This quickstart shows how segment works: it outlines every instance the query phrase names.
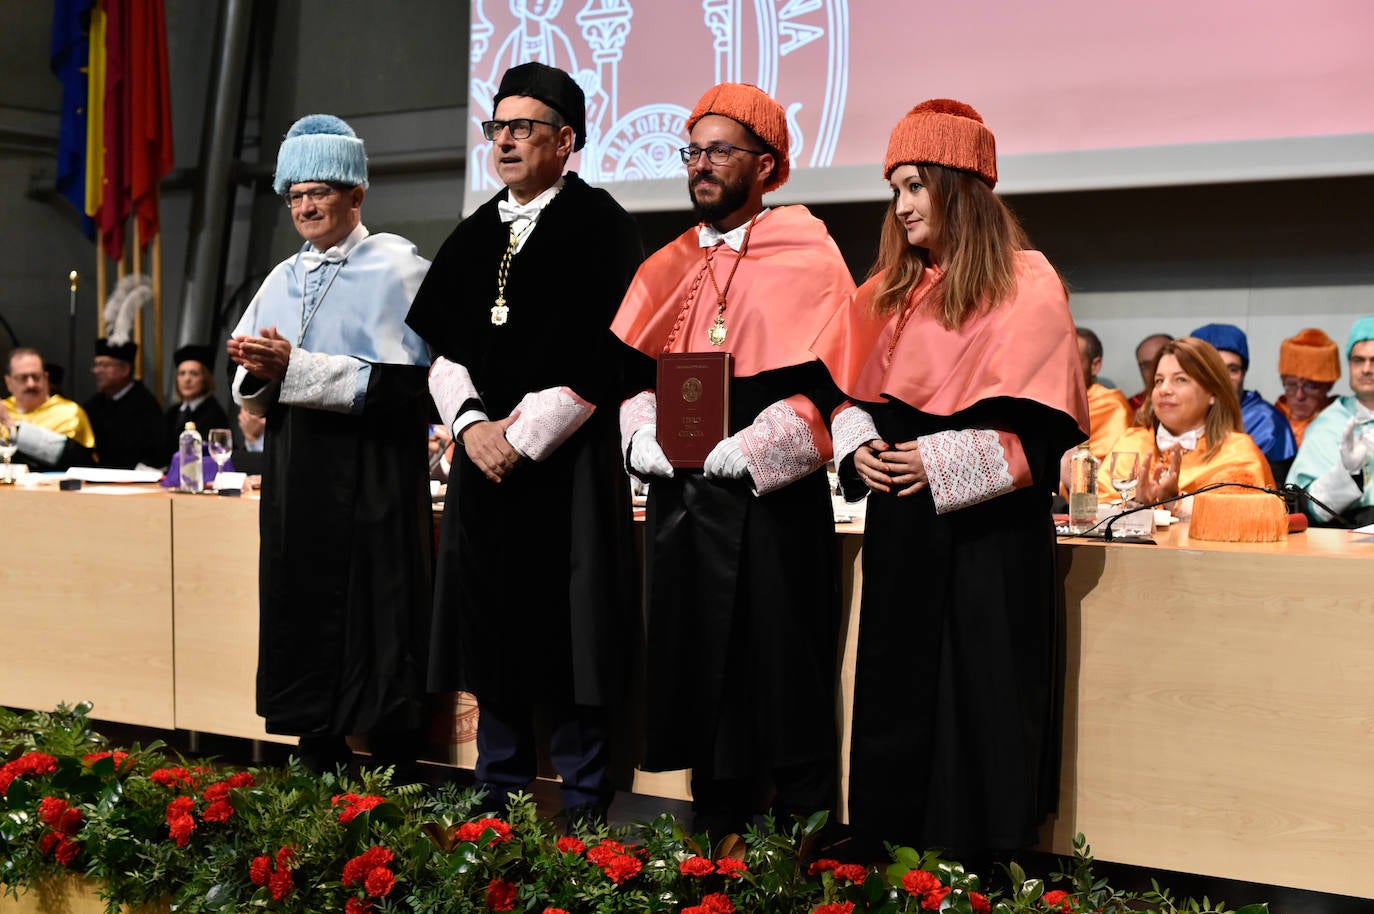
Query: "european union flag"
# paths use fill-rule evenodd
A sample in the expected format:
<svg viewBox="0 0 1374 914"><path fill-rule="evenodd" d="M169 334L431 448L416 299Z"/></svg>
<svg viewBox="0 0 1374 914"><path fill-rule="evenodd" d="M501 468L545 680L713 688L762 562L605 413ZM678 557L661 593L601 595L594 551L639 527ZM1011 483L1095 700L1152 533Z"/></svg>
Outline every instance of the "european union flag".
<svg viewBox="0 0 1374 914"><path fill-rule="evenodd" d="M86 170L88 79L89 39L88 35L90 11L96 0L55 0L50 58L51 69L63 85L56 177L58 191L83 215L83 229L88 237L94 238L94 222L84 215Z"/></svg>

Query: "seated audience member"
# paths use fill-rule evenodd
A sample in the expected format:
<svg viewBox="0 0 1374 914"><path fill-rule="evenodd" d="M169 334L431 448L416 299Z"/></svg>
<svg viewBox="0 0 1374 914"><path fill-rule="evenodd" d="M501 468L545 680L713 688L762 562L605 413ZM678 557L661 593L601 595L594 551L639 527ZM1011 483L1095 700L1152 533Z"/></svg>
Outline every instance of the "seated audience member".
<svg viewBox="0 0 1374 914"><path fill-rule="evenodd" d="M1192 492L1203 486L1224 481L1273 487L1274 481L1268 463L1251 438L1242 429L1239 404L1227 368L1214 348L1201 339L1187 337L1165 343L1157 357L1154 386L1142 412L1143 426L1129 429L1112 447L1111 452L1134 451L1141 455L1135 501L1148 504ZM1101 501L1111 501L1120 497L1112 486L1108 462L1104 462L1098 480ZM1173 513L1187 517L1189 499L1173 503Z"/></svg>
<svg viewBox="0 0 1374 914"><path fill-rule="evenodd" d="M242 450L251 453L259 453L263 452L266 426L266 421L265 417L253 415L240 405L238 411L237 422L241 437Z"/></svg>
<svg viewBox="0 0 1374 914"><path fill-rule="evenodd" d="M134 374L139 348L133 341L113 344L105 337L96 341L92 371L98 391L84 402L83 407L91 423L95 437L97 457L101 466L131 470L140 464L152 467L163 466L167 456L162 451L162 415L157 399Z"/></svg>
<svg viewBox="0 0 1374 914"><path fill-rule="evenodd" d="M177 403L165 412L163 428L163 454L160 465L165 464L177 450L179 437L187 422L193 423L203 439L212 428L232 428L226 409L214 397L213 365L215 357L214 351L208 347L196 345L185 345L175 351L173 358L176 369Z"/></svg>
<svg viewBox="0 0 1374 914"><path fill-rule="evenodd" d="M1192 335L1209 343L1217 350L1226 366L1240 404L1241 416L1244 429L1268 460L1273 477L1281 479L1285 477L1298 448L1286 417L1256 391L1244 389L1244 380L1249 365L1248 342L1245 334L1240 328L1230 324L1209 324L1198 328Z"/></svg>
<svg viewBox="0 0 1374 914"><path fill-rule="evenodd" d="M1305 430L1318 413L1330 406L1337 398L1330 393L1334 383L1341 378L1338 344L1319 329L1307 328L1281 343L1279 362L1279 372L1285 392L1274 405L1289 420L1297 445L1301 447Z"/></svg>
<svg viewBox="0 0 1374 914"><path fill-rule="evenodd" d="M11 396L0 402L0 421L10 428L19 448L14 463L23 463L38 471L64 470L73 465L88 465L94 462L95 437L89 420L84 410L75 402L51 393L48 376L40 353L30 348L16 348L10 352L7 362L5 381Z"/></svg>
<svg viewBox="0 0 1374 914"><path fill-rule="evenodd" d="M1168 342L1172 341L1173 337L1167 334L1160 333L1148 336L1139 343L1135 352L1138 367L1144 387L1140 392L1128 399L1133 425L1137 422L1139 410L1148 398L1153 386L1153 377L1154 365L1160 348Z"/></svg>
<svg viewBox="0 0 1374 914"><path fill-rule="evenodd" d="M1374 437L1374 316L1366 316L1357 321L1351 329L1347 349L1352 396L1342 396L1316 417L1306 429L1302 445L1287 481L1303 488L1335 511L1345 513L1357 526L1374 522ZM1309 504L1306 511L1319 523L1332 523L1332 516L1317 506Z"/></svg>
<svg viewBox="0 0 1374 914"><path fill-rule="evenodd" d="M1085 328L1077 328L1078 349L1087 395L1091 428L1089 443L1090 450L1100 460L1104 460L1111 446L1133 423L1132 414L1126 398L1119 390L1098 384L1096 378L1102 366L1103 348L1099 338L1093 331Z"/></svg>

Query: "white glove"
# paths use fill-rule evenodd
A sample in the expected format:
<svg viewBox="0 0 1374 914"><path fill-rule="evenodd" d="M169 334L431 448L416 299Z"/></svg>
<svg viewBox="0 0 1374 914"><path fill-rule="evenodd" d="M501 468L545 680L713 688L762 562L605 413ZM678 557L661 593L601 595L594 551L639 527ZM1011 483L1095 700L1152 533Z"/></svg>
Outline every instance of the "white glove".
<svg viewBox="0 0 1374 914"><path fill-rule="evenodd" d="M737 479L744 478L748 473L748 459L744 453L738 436L730 436L720 441L705 459L703 469L705 478L716 478Z"/></svg>
<svg viewBox="0 0 1374 914"><path fill-rule="evenodd" d="M655 430L652 426L645 426L634 433L631 439L629 461L631 469L641 477L672 477L674 472L673 467L656 439Z"/></svg>
<svg viewBox="0 0 1374 914"><path fill-rule="evenodd" d="M1346 472L1353 476L1362 473L1370 452L1370 442L1371 432L1363 430L1359 418L1352 418L1347 425L1341 439L1340 450L1341 461Z"/></svg>

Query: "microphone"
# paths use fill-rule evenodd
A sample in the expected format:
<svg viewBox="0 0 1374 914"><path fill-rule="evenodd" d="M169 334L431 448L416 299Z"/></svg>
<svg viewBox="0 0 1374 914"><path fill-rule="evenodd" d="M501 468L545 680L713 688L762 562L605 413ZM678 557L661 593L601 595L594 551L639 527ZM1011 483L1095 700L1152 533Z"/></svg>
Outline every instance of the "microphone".
<svg viewBox="0 0 1374 914"><path fill-rule="evenodd" d="M1333 520L1339 520L1346 528L1355 527L1354 522L1341 512L1336 511L1315 497L1305 488L1293 483L1287 483L1282 488L1282 493L1286 498L1291 496L1300 509L1306 514L1305 504L1314 504L1328 515Z"/></svg>

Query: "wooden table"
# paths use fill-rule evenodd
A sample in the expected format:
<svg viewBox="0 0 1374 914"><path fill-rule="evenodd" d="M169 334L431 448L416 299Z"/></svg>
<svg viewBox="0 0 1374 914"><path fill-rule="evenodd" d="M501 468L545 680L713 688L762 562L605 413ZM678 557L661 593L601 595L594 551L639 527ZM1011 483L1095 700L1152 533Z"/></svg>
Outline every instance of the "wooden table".
<svg viewBox="0 0 1374 914"><path fill-rule="evenodd" d="M1066 596L1066 676L1060 808L1042 834L1042 847L1068 854L1075 832L1087 834L1099 859L1374 898L1374 678L1374 538L1317 529L1266 545L1194 543L1177 527L1157 532L1157 547L1064 539L1058 551ZM252 706L257 634L257 501L106 488L73 492L0 490L0 518L9 544L0 617L8 650L0 677L0 704L47 709L59 701L94 700L98 719L266 739ZM847 759L861 572L862 527L843 524L836 536L845 578L845 651L840 666L841 760ZM687 774L637 774L636 791L684 798ZM472 746L455 744L451 762L472 764Z"/></svg>

